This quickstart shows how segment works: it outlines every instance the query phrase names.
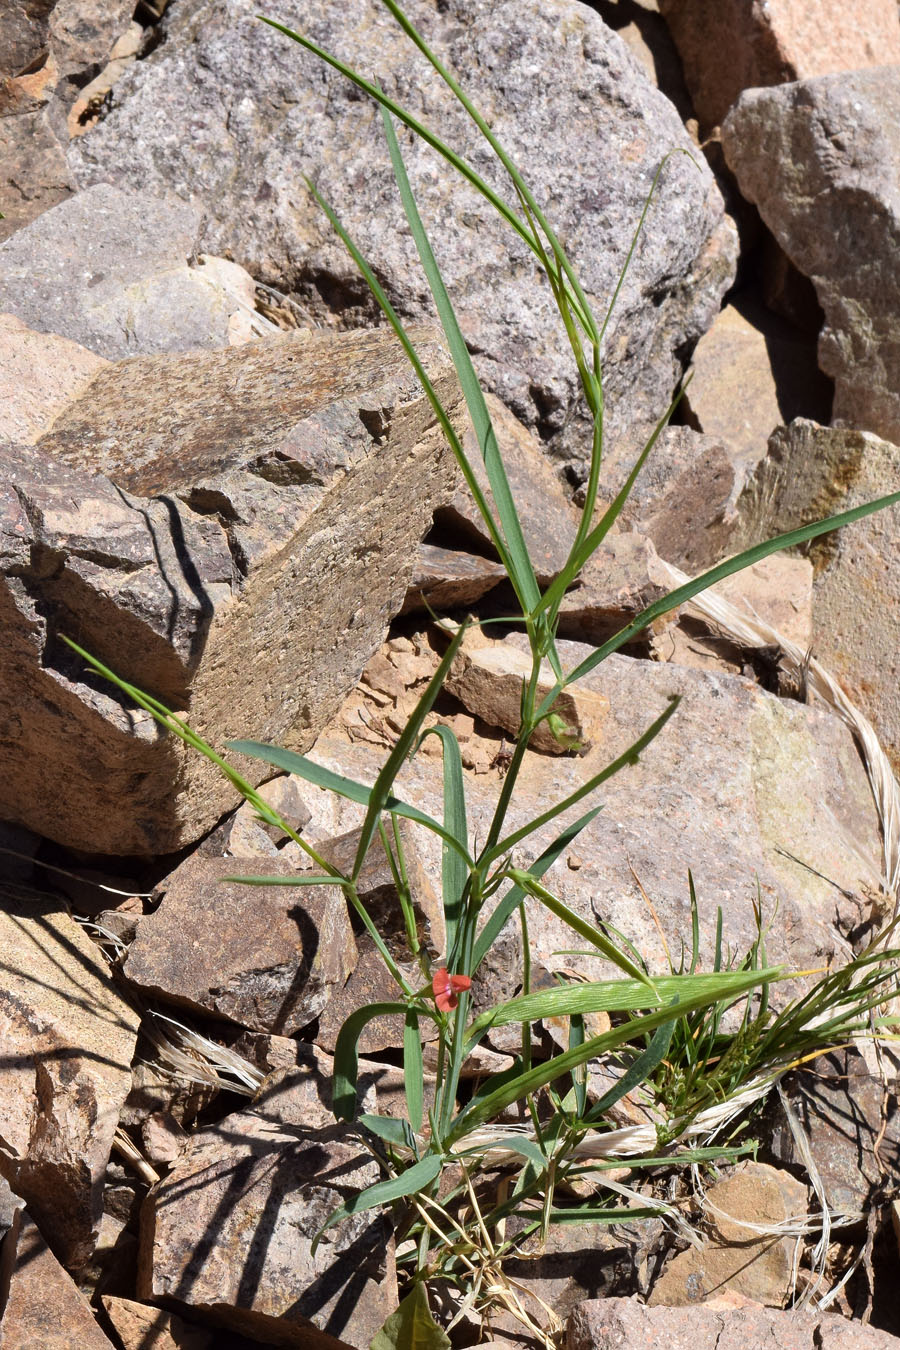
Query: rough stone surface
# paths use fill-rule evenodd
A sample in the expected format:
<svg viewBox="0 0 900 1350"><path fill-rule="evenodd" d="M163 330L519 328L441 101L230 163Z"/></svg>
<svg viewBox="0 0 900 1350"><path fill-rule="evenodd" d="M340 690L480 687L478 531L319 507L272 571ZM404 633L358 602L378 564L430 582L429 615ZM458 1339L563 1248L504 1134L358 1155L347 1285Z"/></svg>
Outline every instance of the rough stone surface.
<svg viewBox="0 0 900 1350"><path fill-rule="evenodd" d="M23 1198L62 1261L75 1268L89 1258L101 1216L103 1180L121 1106L131 1086L131 1066L139 1017L112 984L99 951L60 902L4 886L0 922L4 972L0 1006L0 1036L5 1060L0 1093L0 1172Z"/></svg>
<svg viewBox="0 0 900 1350"><path fill-rule="evenodd" d="M872 722L895 768L900 766L900 566L896 548L900 510L896 505L812 543L809 553L814 566L812 646L815 654ZM897 490L900 467L900 448L869 434L798 421L774 434L766 456L738 502L747 544L858 505Z"/></svg>
<svg viewBox="0 0 900 1350"><path fill-rule="evenodd" d="M639 613L670 589L651 578L656 551L651 541L638 531L613 531L608 535L584 568L577 586L566 594L560 608L559 634L565 638L599 645L628 624Z"/></svg>
<svg viewBox="0 0 900 1350"><path fill-rule="evenodd" d="M692 378L684 397L684 409L692 425L703 433L723 440L737 461L752 467L764 453L767 440L775 428L800 416L827 423L831 407L831 389L817 368L814 345L762 306L743 302L740 307L727 305L697 345L692 360Z"/></svg>
<svg viewBox="0 0 900 1350"><path fill-rule="evenodd" d="M832 421L900 441L900 354L896 341L896 317L900 303L900 275L896 263L900 223L900 72L896 66L880 67L812 79L780 88L745 92L723 126L723 148L743 194L756 204L763 219L794 264L813 281L826 320L819 341L819 367L836 382Z"/></svg>
<svg viewBox="0 0 900 1350"><path fill-rule="evenodd" d="M196 729L220 747L228 737L249 737L305 749L354 683L403 600L418 544L438 503L454 491L456 469L399 344L383 332L264 340L222 352L137 358L105 368L38 447L0 446L0 613L5 639L0 655L0 745L7 769L0 792L0 815L73 847L103 853L146 854L171 852L198 837L237 804L235 792L214 767L157 730L148 714L127 711L102 682L85 679L83 664L57 640L65 632L118 673L189 717ZM420 334L424 360L453 411L457 395L452 369L444 352ZM52 748L58 790L47 800L45 765ZM247 762L247 775L266 776L264 765Z"/></svg>
<svg viewBox="0 0 900 1350"><path fill-rule="evenodd" d="M229 341L229 325L238 306L213 267L188 267L188 259L196 254L202 219L201 209L170 195L124 190L104 183L85 190L47 211L0 246L0 306L37 330L66 336L98 355L113 360L129 356L222 347Z"/></svg>
<svg viewBox="0 0 900 1350"><path fill-rule="evenodd" d="M425 541L419 548L416 565L402 609L401 614L411 613L429 608L437 612L466 608L474 605L506 578L506 572L502 565L488 558L461 551L444 548Z"/></svg>
<svg viewBox="0 0 900 1350"><path fill-rule="evenodd" d="M863 1214L869 1208L873 1194L885 1176L895 1175L900 1159L900 1119L895 1095L886 1092L880 1074L871 1072L859 1052L840 1049L811 1063L809 1071L793 1074L784 1089L806 1135L823 1183L828 1203L837 1210ZM795 1142L781 1107L775 1103L770 1114L772 1151L776 1159L788 1166L802 1165Z"/></svg>
<svg viewBox="0 0 900 1350"><path fill-rule="evenodd" d="M778 921L767 936L767 956L797 969L813 968L847 947L834 930L836 889L778 851L783 848L849 890L857 889L866 858L880 868L881 845L870 791L851 736L829 713L773 697L748 680L616 656L610 657L583 684L610 701L600 736L584 758L529 754L507 818L510 832L571 792L625 750L667 706L671 694L683 697L676 713L637 764L604 783L595 800L605 808L570 848L580 861L576 871L559 863L546 877L558 895L582 917L601 916L620 928L658 971L667 965L659 933L637 886L631 865L653 904L674 954L690 926L687 870L692 869L697 890L704 961L711 962L717 905L723 906L726 940L743 952L754 938L753 906L759 889L764 917L778 901ZM372 782L383 761L383 750L344 738L337 719L309 753L320 763L364 782ZM398 778L397 795L439 817L442 809L441 763L419 754ZM552 955L571 946L571 935L537 906L528 912L534 958L553 970L570 959ZM471 834L485 839L502 772L500 766L482 774L465 774ZM310 802L314 815L309 828L322 836L358 823L362 809L323 792ZM581 803L516 850L522 866L540 853L567 820L577 818L587 807ZM440 842L423 829L418 835L422 858L434 879L440 876ZM562 668L570 669L592 649L561 641ZM575 964L600 979L603 965L580 957ZM773 989L776 1003L789 996L790 985ZM496 754L500 738L487 742L488 754Z"/></svg>
<svg viewBox="0 0 900 1350"><path fill-rule="evenodd" d="M811 7L802 0L672 0L658 0L681 56L686 81L703 128L708 129L719 124L743 90L900 61L900 20L894 0L856 0L852 6L833 0Z"/></svg>
<svg viewBox="0 0 900 1350"><path fill-rule="evenodd" d="M299 888L250 886L224 882L226 875L291 875L295 869L269 861L191 857L161 884L162 900L156 911L143 919L124 965L125 976L138 988L257 1030L289 1035L307 1025L324 1009L333 986L343 984L354 966L356 951L343 894L338 887Z"/></svg>
<svg viewBox="0 0 900 1350"><path fill-rule="evenodd" d="M215 1343L213 1333L207 1329L186 1323L183 1319L162 1309L137 1302L131 1299L105 1295L102 1299L103 1307L112 1324L124 1350L213 1350Z"/></svg>
<svg viewBox="0 0 900 1350"><path fill-rule="evenodd" d="M759 1234L749 1225L776 1225L790 1219L805 1219L807 1211L806 1185L784 1172L761 1163L748 1163L706 1191L704 1205L710 1231L700 1250L692 1246L672 1257L651 1291L649 1303L673 1306L694 1305L730 1290L767 1306L784 1307L791 1290L795 1239Z"/></svg>
<svg viewBox="0 0 900 1350"><path fill-rule="evenodd" d="M627 1347L641 1346L643 1350L748 1350L752 1346L756 1350L898 1350L900 1339L872 1327L846 1320L836 1313L770 1309L736 1295L727 1295L699 1307L695 1306L681 1308L649 1307L631 1298L614 1298L586 1301L573 1312L567 1327L566 1350L623 1350Z"/></svg>
<svg viewBox="0 0 900 1350"><path fill-rule="evenodd" d="M366 1346L396 1305L397 1295L389 1221L376 1210L360 1214L331 1231L313 1256L309 1253L314 1236L332 1210L356 1191L378 1180L380 1168L343 1126L282 1125L248 1110L196 1135L187 1154L148 1196L141 1215L141 1258L138 1293L142 1299L162 1298L203 1310L207 1318L282 1346L335 1348L335 1340Z"/></svg>
<svg viewBox="0 0 900 1350"><path fill-rule="evenodd" d="M34 331L12 314L0 314L0 441L32 443L49 430L55 416L77 398L100 368L105 364L104 360L71 340Z"/></svg>
<svg viewBox="0 0 900 1350"><path fill-rule="evenodd" d="M125 76L112 93L112 111L69 151L79 183L107 181L200 196L211 211L203 247L216 253L227 249L256 276L300 294L314 318L372 312L355 270L312 198L296 188L306 174L318 182L364 254L378 260L379 273L406 315L430 313L425 284L400 210L377 110L341 78L257 22L251 0L233 0L213 10L195 0L174 9L163 46ZM587 6L568 0L523 5L519 0L420 0L410 12L440 57L461 72L496 134L529 175L601 316L609 303L654 173L668 149L691 146L675 109L650 83L622 43ZM561 455L583 463L589 451L583 420L571 417L578 398L577 376L550 298L524 245L499 224L480 196L437 166L431 150L405 139L403 152L424 220L433 226L442 268L485 383L528 425L555 439ZM706 329L734 272L734 235L711 175L678 155L670 160L605 340L608 443L639 438L667 406L684 350ZM479 133L387 14L375 5L294 2L281 9L279 18L366 71L479 167L508 196L508 180L488 161ZM191 138L173 137L172 126L191 125Z"/></svg>
<svg viewBox="0 0 900 1350"><path fill-rule="evenodd" d="M8 1299L0 1319L0 1345L6 1350L71 1350L76 1346L81 1350L112 1350L112 1343L101 1331L87 1301L51 1252L35 1223L24 1213L14 1220L14 1231L7 1236L7 1243L15 1238L15 1263L11 1276Z"/></svg>

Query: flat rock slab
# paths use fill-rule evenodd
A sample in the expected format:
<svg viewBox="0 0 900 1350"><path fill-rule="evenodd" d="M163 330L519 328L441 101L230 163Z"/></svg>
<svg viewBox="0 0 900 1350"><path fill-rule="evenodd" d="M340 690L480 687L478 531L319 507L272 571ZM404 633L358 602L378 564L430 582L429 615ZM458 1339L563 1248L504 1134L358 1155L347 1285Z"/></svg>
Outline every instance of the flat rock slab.
<svg viewBox="0 0 900 1350"><path fill-rule="evenodd" d="M506 824L511 832L569 794L625 751L678 694L681 706L660 735L642 754L639 763L604 783L593 800L605 808L571 846L572 864L562 858L545 879L562 900L584 918L609 920L637 945L655 971L667 968L660 934L635 878L649 895L677 966L682 938L691 932L687 869L693 870L699 904L702 960L711 965L718 905L724 910L725 940L742 953L755 938L753 907L759 895L766 922L779 907L766 942L769 959L799 970L818 966L846 948L834 931L835 888L780 852L786 850L849 890L857 889L867 857L880 867L881 846L876 811L851 734L831 714L775 697L748 680L615 655L584 680L586 689L609 699L609 708L593 748L582 758L528 753ZM363 742L349 744L334 729L324 733L310 753L316 761L362 782L373 782L385 755ZM397 795L441 819L442 806L441 764L419 754L398 777ZM528 909L533 956L553 970L571 959L552 955L572 946L571 933L536 905ZM500 787L501 768L465 777L471 836L483 841ZM314 816L308 828L320 837L358 823L362 809L322 792L309 802ZM522 866L537 856L567 821L580 817L589 803L580 803L516 850ZM418 841L424 863L437 879L441 870L440 841L422 828ZM571 669L594 649L560 641L562 668ZM577 964L595 979L609 974L602 963L580 956ZM789 997L790 984L773 989L775 1002Z"/></svg>
<svg viewBox="0 0 900 1350"><path fill-rule="evenodd" d="M894 0L856 0L852 7L841 0L821 0L813 9L803 0L773 0L749 5L742 0L659 0L659 8L668 23L683 63L685 79L702 126L707 130L719 124L743 90L783 84L829 73L900 61L900 20Z"/></svg>
<svg viewBox="0 0 900 1350"><path fill-rule="evenodd" d="M105 363L103 359L70 339L33 330L14 315L0 313L0 441L32 443L48 430L55 416L79 395Z"/></svg>
<svg viewBox="0 0 900 1350"><path fill-rule="evenodd" d="M795 266L813 282L826 319L819 340L819 366L835 383L833 422L900 442L900 360L896 340L896 317L900 304L900 271L897 267L897 242L900 235L900 67L885 65L744 93L722 126L722 144L742 193L759 208L762 218Z"/></svg>
<svg viewBox="0 0 900 1350"><path fill-rule="evenodd" d="M230 324L239 307L212 268L188 266L188 259L197 256L202 210L171 194L128 191L103 182L68 198L0 244L0 311L8 311L36 330L73 339L95 354L113 360L133 355L223 347L229 340Z"/></svg>
<svg viewBox="0 0 900 1350"><path fill-rule="evenodd" d="M812 647L815 655L872 723L896 771L900 768L900 558L897 551L900 509L895 505L814 542L809 549L814 568L812 591ZM827 428L799 419L771 437L767 456L746 486L738 504L743 542L752 543L895 492L900 482L900 447L873 435L841 428Z"/></svg>
<svg viewBox="0 0 900 1350"><path fill-rule="evenodd" d="M37 1226L26 1213L16 1218L14 1229L5 1241L12 1244L12 1251L3 1253L13 1263L7 1300L0 1319L0 1344L7 1350L105 1350L112 1350L112 1343L101 1330L86 1299L49 1249Z"/></svg>
<svg viewBox="0 0 900 1350"><path fill-rule="evenodd" d="M204 1311L205 1319L278 1345L337 1350L338 1343L367 1346L397 1302L390 1223L378 1210L359 1214L329 1232L313 1257L309 1251L314 1237L331 1212L352 1194L379 1180L379 1166L343 1126L305 1128L279 1124L254 1112L244 1112L196 1135L187 1153L150 1193L142 1211L138 1297L169 1300Z"/></svg>
<svg viewBox="0 0 900 1350"><path fill-rule="evenodd" d="M123 967L127 979L139 989L204 1012L229 1019L251 1029L289 1035L309 1024L324 1010L333 988L341 988L353 969L357 953L343 894L338 887L251 886L225 882L227 875L291 875L294 870L275 859L212 858L195 856L182 863L159 888L163 893L160 907L142 920Z"/></svg>
<svg viewBox="0 0 900 1350"><path fill-rule="evenodd" d="M399 343L383 332L276 338L218 352L136 358L105 367L37 447L0 446L0 613L6 639L0 652L0 745L8 767L0 792L0 814L67 845L93 852L148 855L169 852L195 840L238 803L236 793L218 770L122 702L58 641L65 632L123 677L189 717L196 729L220 747L229 736L277 741L305 750L356 681L403 601L419 542L430 525L434 507L453 493L457 469ZM419 350L453 415L459 394L448 356L421 331ZM45 762L52 753L57 789L48 800ZM267 772L256 761L245 769L258 782Z"/></svg>
<svg viewBox="0 0 900 1350"><path fill-rule="evenodd" d="M172 12L165 42L116 86L109 115L69 148L72 171L81 185L103 181L201 198L210 209L203 248L231 254L263 281L297 292L313 319L371 314L371 303L345 251L303 185L304 175L316 181L405 314L424 317L431 304L402 213L377 109L342 78L258 21L252 0L230 0L213 11L193 0ZM440 58L459 73L502 143L522 168L564 242L602 322L656 170L669 150L692 147L674 107L651 84L623 44L587 6L569 1L422 0L410 14ZM403 153L423 218L433 229L441 267L486 386L570 459L585 462L591 447L583 419L572 416L581 397L578 378L546 284L540 281L531 251L495 219L492 209L423 144L405 140ZM735 238L710 172L677 154L669 162L604 342L609 440L641 438L666 408L680 371L680 353L707 328L734 273ZM507 175L489 160L479 132L383 8L350 0L290 0L277 16L374 79L486 175L504 198L511 197ZM190 138L172 136L172 126L191 126Z"/></svg>
<svg viewBox="0 0 900 1350"><path fill-rule="evenodd" d="M23 1198L62 1260L75 1268L90 1258L101 1217L104 1178L121 1107L131 1087L131 1065L137 1037L138 1014L116 989L98 949L59 901L4 885L0 894L0 942L3 952L4 979L0 996L0 1040L4 1048L4 1072L0 1078L0 1172Z"/></svg>
<svg viewBox="0 0 900 1350"><path fill-rule="evenodd" d="M566 1350L617 1350L621 1347L641 1346L646 1350L761 1350L867 1350L899 1350L900 1340L885 1332L844 1319L836 1313L770 1309L733 1294L702 1305L681 1308L647 1307L634 1299L616 1298L586 1301L572 1314L567 1327Z"/></svg>

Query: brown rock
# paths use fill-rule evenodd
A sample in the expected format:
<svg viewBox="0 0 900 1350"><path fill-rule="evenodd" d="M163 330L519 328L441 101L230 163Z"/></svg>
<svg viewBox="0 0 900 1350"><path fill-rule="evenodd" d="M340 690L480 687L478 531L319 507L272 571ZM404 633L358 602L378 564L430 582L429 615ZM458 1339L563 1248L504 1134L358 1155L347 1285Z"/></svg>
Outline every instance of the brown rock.
<svg viewBox="0 0 900 1350"><path fill-rule="evenodd" d="M25 1213L16 1216L13 1229L5 1241L13 1241L14 1262L7 1301L0 1318L0 1345L11 1350L111 1350L111 1343L98 1327L87 1301L51 1252L36 1225Z"/></svg>
<svg viewBox="0 0 900 1350"><path fill-rule="evenodd" d="M356 680L403 600L417 545L437 503L451 490L456 472L400 346L383 332L281 338L215 353L143 358L107 367L37 448L0 448L6 494L0 493L0 613L6 638L0 658L0 740L8 769L0 795L0 813L70 846L99 852L148 854L172 851L197 838L236 804L234 790L211 763L157 730L147 714L129 712L56 639L64 631L123 675L181 712L213 743L244 735L305 750ZM452 368L442 350L426 341L421 349L444 398L455 408ZM58 789L48 802L44 772L51 743ZM243 769L257 780L268 771L256 761ZM129 495L131 490L161 493L150 501ZM73 465L109 472L113 483Z"/></svg>
<svg viewBox="0 0 900 1350"><path fill-rule="evenodd" d="M215 1342L213 1333L203 1328L189 1324L176 1315L159 1308L124 1298L104 1295L102 1303L124 1350L213 1350Z"/></svg>
<svg viewBox="0 0 900 1350"><path fill-rule="evenodd" d="M334 1229L311 1256L312 1239L332 1210L354 1193L379 1179L379 1167L343 1126L306 1128L279 1125L253 1111L229 1116L224 1122L195 1136L187 1153L149 1194L142 1213L139 1297L195 1307L209 1320L279 1345L333 1350L335 1338L351 1345L367 1345L397 1302L390 1224L378 1211L363 1212Z"/></svg>
<svg viewBox="0 0 900 1350"><path fill-rule="evenodd" d="M357 959L344 894L336 887L249 886L223 881L229 874L291 876L293 869L269 861L191 857L161 884L162 902L157 910L143 919L122 969L132 985L185 1006L230 1019L253 1029L288 1034L308 1024L324 1009L333 987L344 982Z"/></svg>
<svg viewBox="0 0 900 1350"><path fill-rule="evenodd" d="M420 545L417 562L401 612L405 614L429 608L438 612L473 606L507 577L501 564L490 559L470 553L445 548L426 542Z"/></svg>
<svg viewBox="0 0 900 1350"><path fill-rule="evenodd" d="M370 936L364 932L357 939L359 958L346 983L334 991L319 1020L316 1044L329 1053L334 1052L338 1035L347 1017L362 1007L375 1002L397 1001L401 993L386 967ZM366 1024L357 1042L358 1051L366 1056L388 1048L398 1050L403 1046L404 1016L399 1015L374 1018ZM433 1024L422 1019L420 1029L423 1033L436 1032ZM421 975L412 981L421 984Z"/></svg>
<svg viewBox="0 0 900 1350"><path fill-rule="evenodd" d="M817 541L809 547L814 568L812 647L817 658L842 684L849 696L873 723L884 748L896 768L900 766L900 562L895 549L900 510L896 505ZM767 455L738 503L747 544L896 491L900 448L866 433L823 427L799 420L773 435Z"/></svg>
<svg viewBox="0 0 900 1350"><path fill-rule="evenodd" d="M536 434L524 427L496 396L487 395L488 408L534 570L541 584L548 584L564 565L578 526L578 515L546 455ZM436 513L436 524L472 538L482 549L493 551L493 542L468 488L461 487L451 503ZM474 431L469 423L464 440L464 447L489 505L495 510L486 471Z"/></svg>
<svg viewBox="0 0 900 1350"><path fill-rule="evenodd" d="M0 1079L0 1133L5 1143L0 1155L0 1172L23 1197L62 1261L76 1268L89 1258L100 1221L104 1176L121 1107L131 1085L131 1067L139 1017L114 986L98 950L56 900L4 886L0 922L4 975L0 1004L0 1038L4 1047L4 1072Z"/></svg>
<svg viewBox="0 0 900 1350"><path fill-rule="evenodd" d="M741 0L659 0L659 6L669 25L683 62L685 78L703 129L718 125L744 89L806 79L813 76L900 61L900 24L894 0L859 0L851 7L834 0L811 10L804 0L771 0L749 4Z"/></svg>
<svg viewBox="0 0 900 1350"><path fill-rule="evenodd" d="M255 808L247 801L213 831L199 846L199 851L205 856L265 857L278 856L281 848L291 837L277 826L266 824L259 818ZM258 793L296 833L301 833L310 816L297 779L283 775L259 786Z"/></svg>
<svg viewBox="0 0 900 1350"><path fill-rule="evenodd" d="M522 683L530 677L532 666L530 657L521 649L503 642L492 642L483 646L474 646L464 641L446 681L446 688L460 700L470 713L492 726L499 726L514 737L519 731ZM546 721L537 728L530 740L530 748L552 755L563 755L574 749L581 753L585 752L600 729L608 708L605 700L595 692L580 688L563 691L553 709L562 720L564 730L561 739L554 736ZM537 697L539 702L556 683L547 663L538 684Z"/></svg>
<svg viewBox="0 0 900 1350"><path fill-rule="evenodd" d="M747 1350L751 1347L779 1346L781 1350L899 1350L899 1339L875 1328L847 1321L835 1313L766 1308L733 1294L701 1305L682 1308L649 1307L629 1297L585 1301L572 1313L567 1329L566 1350L610 1350L614 1347L639 1346L651 1350Z"/></svg>
<svg viewBox="0 0 900 1350"><path fill-rule="evenodd" d="M80 394L96 373L107 362L78 344L67 339L32 331L14 315L2 314L0 319L0 439L31 444L50 428L54 417Z"/></svg>
<svg viewBox="0 0 900 1350"><path fill-rule="evenodd" d="M766 1306L783 1307L791 1291L794 1239L757 1233L751 1225L777 1225L790 1218L805 1218L807 1209L806 1187L787 1173L760 1163L749 1163L707 1190L704 1206L712 1232L699 1250L693 1246L669 1260L650 1294L649 1305L679 1306L698 1303L731 1290Z"/></svg>
<svg viewBox="0 0 900 1350"><path fill-rule="evenodd" d="M671 588L650 579L656 552L652 542L638 531L614 531L608 535L582 571L579 584L565 595L560 608L559 634L564 638L600 645L631 622L636 616Z"/></svg>
<svg viewBox="0 0 900 1350"><path fill-rule="evenodd" d="M737 461L752 469L764 454L767 441L774 429L800 415L827 422L831 408L831 391L827 380L818 372L814 345L762 307L744 299L740 306L726 305L695 349L692 360L692 378L682 403L689 420L699 431L724 441Z"/></svg>
<svg viewBox="0 0 900 1350"><path fill-rule="evenodd" d="M757 206L763 219L793 263L813 282L826 319L819 340L819 368L835 381L832 421L900 442L900 361L896 341L896 316L900 302L900 275L896 266L896 243L900 222L897 187L900 176L900 84L896 67L885 66L810 79L780 88L750 90L743 95L722 127L723 149L744 195ZM845 10L849 23L858 24L856 10ZM889 0L894 26L898 24L896 7Z"/></svg>

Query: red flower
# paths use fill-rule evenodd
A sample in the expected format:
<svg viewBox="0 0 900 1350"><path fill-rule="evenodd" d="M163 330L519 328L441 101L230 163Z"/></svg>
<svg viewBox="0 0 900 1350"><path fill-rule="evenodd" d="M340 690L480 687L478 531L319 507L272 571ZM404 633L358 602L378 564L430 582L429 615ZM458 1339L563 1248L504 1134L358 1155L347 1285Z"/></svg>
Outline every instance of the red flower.
<svg viewBox="0 0 900 1350"><path fill-rule="evenodd" d="M458 1004L458 993L469 989L471 985L471 979L464 975L450 975L446 968L441 967L435 972L431 987L438 1009L445 1012L456 1008Z"/></svg>

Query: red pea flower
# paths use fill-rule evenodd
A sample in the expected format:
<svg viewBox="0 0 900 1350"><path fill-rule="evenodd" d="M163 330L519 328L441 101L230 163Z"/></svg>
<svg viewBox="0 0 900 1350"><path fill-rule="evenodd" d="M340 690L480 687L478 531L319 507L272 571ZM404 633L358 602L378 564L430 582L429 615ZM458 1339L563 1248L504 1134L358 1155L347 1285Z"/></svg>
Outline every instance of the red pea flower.
<svg viewBox="0 0 900 1350"><path fill-rule="evenodd" d="M469 989L471 985L471 979L464 975L450 975L446 968L441 967L434 973L431 989L438 1009L445 1012L456 1008L458 1004L458 993Z"/></svg>

